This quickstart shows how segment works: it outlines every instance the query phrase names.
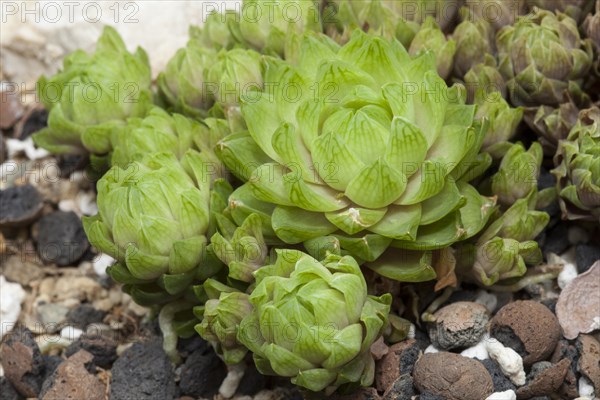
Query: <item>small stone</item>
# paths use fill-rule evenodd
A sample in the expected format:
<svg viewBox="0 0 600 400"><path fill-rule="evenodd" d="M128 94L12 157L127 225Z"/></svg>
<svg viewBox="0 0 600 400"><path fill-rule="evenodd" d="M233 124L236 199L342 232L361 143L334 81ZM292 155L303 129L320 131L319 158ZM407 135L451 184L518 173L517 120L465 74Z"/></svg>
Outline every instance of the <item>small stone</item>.
<svg viewBox="0 0 600 400"><path fill-rule="evenodd" d="M65 326L65 327L61 329L60 334L61 337L71 342L75 341L76 340L83 334L83 330L80 329L72 326Z"/></svg>
<svg viewBox="0 0 600 400"><path fill-rule="evenodd" d="M530 382L525 386L518 388L516 392L518 399L529 399L535 396L540 396L549 395L557 392L558 388L560 387L567 372L570 366L570 360L564 359L556 364L542 367L536 374L532 371L535 374Z"/></svg>
<svg viewBox="0 0 600 400"><path fill-rule="evenodd" d="M43 207L43 200L36 188L31 185L27 184L28 185L16 186L0 191L0 224L4 227L20 227L27 226L37 219L41 214Z"/></svg>
<svg viewBox="0 0 600 400"><path fill-rule="evenodd" d="M577 348L580 355L578 367L581 373L590 381L594 388L596 396L600 396L600 342L590 335L580 335L577 341Z"/></svg>
<svg viewBox="0 0 600 400"><path fill-rule="evenodd" d="M492 378L495 393L496 392L501 392L509 390L516 390L515 386L504 374L502 370L497 362L491 359L486 359L481 362L487 370Z"/></svg>
<svg viewBox="0 0 600 400"><path fill-rule="evenodd" d="M595 394L595 390L593 386L589 380L584 376L582 376L579 380L578 382L579 396L581 396L587 400L588 399L592 399Z"/></svg>
<svg viewBox="0 0 600 400"><path fill-rule="evenodd" d="M15 128L15 133L18 138L22 140L28 139L32 134L42 129L47 126L48 111L39 107L30 109L30 110Z"/></svg>
<svg viewBox="0 0 600 400"><path fill-rule="evenodd" d="M5 376L0 376L0 400L19 400L22 398L10 382L6 378Z"/></svg>
<svg viewBox="0 0 600 400"><path fill-rule="evenodd" d="M589 270L594 263L600 259L600 246L593 244L581 244L576 246L576 257L577 271L581 274Z"/></svg>
<svg viewBox="0 0 600 400"><path fill-rule="evenodd" d="M563 398L575 398L578 396L577 379L578 372L577 371L577 367L579 356L577 349L565 339L561 339L558 344L550 360L553 363L557 363L564 359L568 359L570 362L570 367L558 392L562 395Z"/></svg>
<svg viewBox="0 0 600 400"><path fill-rule="evenodd" d="M16 323L19 317L21 310L21 304L26 297L26 293L19 283L8 282L3 275L0 275L0 340L8 333L9 333Z"/></svg>
<svg viewBox="0 0 600 400"><path fill-rule="evenodd" d="M23 397L37 397L41 389L45 366L43 358L39 348L32 335L31 331L21 328L12 332L7 338L0 348L0 357L6 378Z"/></svg>
<svg viewBox="0 0 600 400"><path fill-rule="evenodd" d="M242 395L254 396L257 393L264 389L266 385L266 379L264 375L259 373L254 364L255 363L251 363L246 369L245 373L238 386L237 390L237 394Z"/></svg>
<svg viewBox="0 0 600 400"><path fill-rule="evenodd" d="M545 242L542 247L544 254L554 253L555 254L562 254L570 245L569 241L564 239L568 236L568 229L564 223L558 223L555 227L548 231Z"/></svg>
<svg viewBox="0 0 600 400"><path fill-rule="evenodd" d="M64 360L59 356L47 355L43 355L45 366L44 376L43 381L45 381L48 377L52 375L56 369Z"/></svg>
<svg viewBox="0 0 600 400"><path fill-rule="evenodd" d="M556 314L562 328L564 337L571 340L576 338L579 333L588 333L600 328L600 309L598 306L600 303L600 260L586 272L578 276L560 293L556 308Z"/></svg>
<svg viewBox="0 0 600 400"><path fill-rule="evenodd" d="M54 333L59 331L63 326L66 321L69 308L60 304L52 303L45 303L37 306L37 312L38 318L43 325L46 332L50 333Z"/></svg>
<svg viewBox="0 0 600 400"><path fill-rule="evenodd" d="M221 384L227 375L227 369L222 361L212 350L206 351L200 350L196 351L189 356L181 368L181 377L179 385L182 394L197 397L201 397L210 398L218 392Z"/></svg>
<svg viewBox="0 0 600 400"><path fill-rule="evenodd" d="M496 392L486 398L485 400L516 400L517 398L516 393L512 390L508 390L506 391L500 392Z"/></svg>
<svg viewBox="0 0 600 400"><path fill-rule="evenodd" d="M491 359L497 362L505 376L506 376L516 385L520 386L526 384L526 376L524 370L522 357L514 350L510 347L506 347L496 339L490 338L486 342L486 348Z"/></svg>
<svg viewBox="0 0 600 400"><path fill-rule="evenodd" d="M487 351L485 340L487 340L485 334L483 339L478 343L474 346L468 348L460 352L460 354L465 357L471 358L475 358L481 360L485 360L489 358L489 355Z"/></svg>
<svg viewBox="0 0 600 400"><path fill-rule="evenodd" d="M385 392L399 377L405 374L410 374L413 370L415 363L419 356L420 350L416 340L409 339L390 346L389 351L376 365L375 376L376 389L381 392Z"/></svg>
<svg viewBox="0 0 600 400"><path fill-rule="evenodd" d="M1 86L2 88L0 92L1 99L0 100L0 129L9 129L15 124L24 113L24 109L23 104L20 99L20 95L18 90L12 90L16 87L9 87L11 83L2 82ZM11 84L15 86L17 84Z"/></svg>
<svg viewBox="0 0 600 400"><path fill-rule="evenodd" d="M7 257L2 267L3 274L7 280L21 284L23 286L29 286L34 281L42 279L44 275L42 268L38 265L29 261L18 255L13 255Z"/></svg>
<svg viewBox="0 0 600 400"><path fill-rule="evenodd" d="M47 215L40 219L39 224L39 230L37 238L37 251L44 262L55 263L60 266L65 266L72 265L81 258L89 246L80 218L74 212L64 212L58 211Z"/></svg>
<svg viewBox="0 0 600 400"><path fill-rule="evenodd" d="M410 374L405 374L397 378L393 383L386 391L383 396L383 400L411 400L415 394L413 378Z"/></svg>
<svg viewBox="0 0 600 400"><path fill-rule="evenodd" d="M86 329L88 325L102 322L107 313L103 311L95 309L92 305L88 304L83 304L69 311L67 315L67 321L76 327L82 329Z"/></svg>
<svg viewBox="0 0 600 400"><path fill-rule="evenodd" d="M448 350L473 346L478 343L485 331L486 325L489 320L489 313L486 307L480 304L473 302L457 302L448 305L438 310L433 314L435 321L430 324L429 331L429 337L436 348Z"/></svg>
<svg viewBox="0 0 600 400"><path fill-rule="evenodd" d="M111 370L112 376L110 395L110 400L129 400L134 399L139 400L170 399L176 397L175 375L172 369L171 363L163 349L161 340L157 338L143 342L136 342L115 361Z"/></svg>
<svg viewBox="0 0 600 400"><path fill-rule="evenodd" d="M530 365L538 361L547 359L553 351L559 339L561 330L556 316L541 303L529 300L511 302L502 308L491 321L490 328L490 334L497 339L504 345L514 349L523 359L524 365Z"/></svg>
<svg viewBox="0 0 600 400"><path fill-rule="evenodd" d="M483 365L475 360L463 357L457 354L445 352L430 354L424 354L417 362L414 369L414 378L415 386L421 391L427 391L448 400L483 400L493 392L493 383L491 377Z"/></svg>
<svg viewBox="0 0 600 400"><path fill-rule="evenodd" d="M41 400L52 400L56 399L75 400L83 399L90 400L104 400L105 385L87 369L92 368L93 362L93 356L85 351L81 349L58 366L55 371L44 383L40 397Z"/></svg>
<svg viewBox="0 0 600 400"><path fill-rule="evenodd" d="M569 284L578 276L578 272L577 267L574 263L565 262L562 269L557 278L557 283L560 289L563 289Z"/></svg>
<svg viewBox="0 0 600 400"><path fill-rule="evenodd" d="M69 356L76 353L80 350L85 350L90 353L93 357L94 364L105 369L109 368L117 358L117 352L116 354L117 345L113 340L102 335L90 335L84 334L76 341L67 347L66 351L66 355Z"/></svg>
<svg viewBox="0 0 600 400"><path fill-rule="evenodd" d="M361 388L356 390L352 393L342 395L340 394L334 394L327 399L332 400L380 400L381 398L377 392L374 388L370 387L371 388ZM324 396L317 394L315 395L314 400L316 400ZM304 399L307 400L313 400L311 396L305 396ZM274 400L279 397L275 397L271 398ZM256 399L258 400L258 395Z"/></svg>

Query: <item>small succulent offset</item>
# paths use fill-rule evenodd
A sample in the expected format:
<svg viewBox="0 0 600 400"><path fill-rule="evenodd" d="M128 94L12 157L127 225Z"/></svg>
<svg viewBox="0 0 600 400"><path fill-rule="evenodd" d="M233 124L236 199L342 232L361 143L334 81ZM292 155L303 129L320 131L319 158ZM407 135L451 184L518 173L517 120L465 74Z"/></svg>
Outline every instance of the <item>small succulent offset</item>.
<svg viewBox="0 0 600 400"><path fill-rule="evenodd" d="M474 120L475 106L467 106L456 88L449 88L439 76L431 52L412 59L399 42L368 35L357 29L346 46L340 47L323 36L305 35L301 43L303 57L295 65L282 60L270 59L264 80L280 82L279 89L255 93L242 100L241 108L248 130L225 138L219 145L219 154L229 169L248 182L233 194L246 203L259 201L274 205L270 224L279 238L288 244L297 244L335 234L345 249L363 260L373 261L391 244L397 247L424 249L439 248L477 233L486 224L489 199L482 197L466 182L476 176L474 169L485 170L491 161L478 155L486 131L485 124ZM297 87L299 96L291 100L285 89ZM258 166L255 170L239 175L246 165Z"/></svg>
<svg viewBox="0 0 600 400"><path fill-rule="evenodd" d="M536 7L554 12L557 11L567 14L576 21L580 21L594 6L594 1L586 0L527 0L527 4L532 8Z"/></svg>
<svg viewBox="0 0 600 400"><path fill-rule="evenodd" d="M600 110L597 106L581 111L578 122L565 140L561 142L554 160L557 167L552 171L557 179L557 187L559 192L561 209L565 218L573 220L593 221L600 222Z"/></svg>
<svg viewBox="0 0 600 400"><path fill-rule="evenodd" d="M581 40L576 21L564 14L555 14L549 11L536 9L531 16L520 17L514 26L507 26L497 33L497 45L500 62L499 69L508 82L513 104L520 105L557 105L567 100L567 92L577 98L582 96L580 85L592 66L593 50L589 40Z"/></svg>
<svg viewBox="0 0 600 400"><path fill-rule="evenodd" d="M456 43L456 51L454 63L454 72L456 76L461 78L473 67L478 64L484 63L486 56L494 53L495 44L494 41L494 33L490 24L484 19L474 19L466 9L462 9L463 21L455 29L452 37Z"/></svg>
<svg viewBox="0 0 600 400"><path fill-rule="evenodd" d="M448 78L452 70L454 63L454 57L456 50L456 43L453 39L448 40L435 21L432 17L428 17L422 25L412 41L408 50L412 57L427 51L433 51L436 55L436 62L438 74L444 79Z"/></svg>
<svg viewBox="0 0 600 400"><path fill-rule="evenodd" d="M555 154L558 145L560 141L566 139L570 131L577 122L580 111L573 101L569 101L561 104L556 108L548 106L532 107L525 110L524 118L527 124L538 136L538 142L542 145L545 155L552 156Z"/></svg>
<svg viewBox="0 0 600 400"><path fill-rule="evenodd" d="M49 111L48 127L33 135L36 144L54 153L65 154L83 154L89 152L100 155L107 153L111 150L110 141L111 130L121 127L129 117L143 117L152 104L151 73L147 55L143 49L139 48L133 54L128 52L124 43L114 28L105 27L93 54L88 54L82 50L78 50L65 57L63 70L50 78L41 77L37 84L37 90L41 100Z"/></svg>
<svg viewBox="0 0 600 400"><path fill-rule="evenodd" d="M515 144L507 151L500 164L499 171L492 177L492 191L498 198L499 203L507 207L513 204L520 199L527 198L532 192L537 190L537 180L539 176L543 157L543 153L540 143L534 142L527 151L521 143Z"/></svg>
<svg viewBox="0 0 600 400"><path fill-rule="evenodd" d="M148 305L167 303L185 295L191 284L207 278L223 266L218 260L212 264L208 262L205 250L210 220L211 185L229 185L222 181L213 182L206 169L206 160L202 153L189 149L179 161L174 154L164 153L149 154L140 162L131 162L126 168L114 167L98 182L98 215L83 220L85 230L90 241L97 249L115 258L118 263L108 268L108 274L118 282L125 284L125 288L139 304Z"/></svg>
<svg viewBox="0 0 600 400"><path fill-rule="evenodd" d="M293 383L313 391L325 390L329 394L342 385L371 385L374 378L374 360L370 350L371 346L382 334L386 326L391 300L390 294L377 297L368 295L366 282L356 261L349 256L330 255L321 262L299 251L280 250L275 264L263 267L255 273L257 284L249 298L254 310L240 323L237 339L253 352L256 365L261 373L291 377Z"/></svg>

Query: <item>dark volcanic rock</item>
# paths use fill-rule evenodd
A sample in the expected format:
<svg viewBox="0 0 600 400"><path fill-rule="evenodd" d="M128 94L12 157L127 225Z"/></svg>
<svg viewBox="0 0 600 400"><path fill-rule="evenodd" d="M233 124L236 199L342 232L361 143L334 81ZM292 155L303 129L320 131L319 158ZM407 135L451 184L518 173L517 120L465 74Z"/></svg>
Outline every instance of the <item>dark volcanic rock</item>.
<svg viewBox="0 0 600 400"><path fill-rule="evenodd" d="M400 376L412 373L415 363L418 358L421 351L416 340L412 339L408 339L391 346L387 354L377 363L375 373L375 385L378 391L385 392Z"/></svg>
<svg viewBox="0 0 600 400"><path fill-rule="evenodd" d="M19 328L10 333L0 348L0 358L7 379L22 396L27 397L37 397L40 391L45 370L45 363L39 348L31 333L28 329Z"/></svg>
<svg viewBox="0 0 600 400"><path fill-rule="evenodd" d="M210 398L217 393L220 386L227 374L227 368L220 358L211 349L207 351L203 349L199 349L191 354L186 360L181 369L181 379L179 385L182 394L194 397L199 397Z"/></svg>
<svg viewBox="0 0 600 400"><path fill-rule="evenodd" d="M383 400L411 400L415 394L415 390L413 384L413 377L409 374L404 374L397 379L386 391L383 396Z"/></svg>
<svg viewBox="0 0 600 400"><path fill-rule="evenodd" d="M41 218L39 222L39 229L37 239L37 251L43 261L63 266L71 265L81 258L90 245L85 234L81 220L74 212L68 212L56 211Z"/></svg>
<svg viewBox="0 0 600 400"><path fill-rule="evenodd" d="M558 223L555 227L548 231L546 235L545 242L542 247L544 254L553 253L557 254L561 254L571 245L567 239L568 233L568 229L565 223Z"/></svg>
<svg viewBox="0 0 600 400"><path fill-rule="evenodd" d="M243 395L253 396L260 391L265 388L266 384L266 379L264 375L260 374L252 362L247 368L244 375L239 384L236 394Z"/></svg>
<svg viewBox="0 0 600 400"><path fill-rule="evenodd" d="M112 377L110 395L110 400L158 400L174 398L176 393L175 378L171 363L163 349L160 338L143 342L138 342L128 349L117 359L112 368Z"/></svg>
<svg viewBox="0 0 600 400"><path fill-rule="evenodd" d="M0 224L4 227L17 227L26 226L30 224L40 216L43 206L42 198L38 191L33 186L29 185L18 186L12 187L4 190L0 190Z"/></svg>
<svg viewBox="0 0 600 400"><path fill-rule="evenodd" d="M85 330L90 324L103 322L102 321L107 312L95 309L92 305L88 304L81 304L75 308L70 310L67 315L67 321L72 325L80 329Z"/></svg>
<svg viewBox="0 0 600 400"><path fill-rule="evenodd" d="M32 134L38 131L47 126L48 112L44 109L40 108L36 108L31 110L23 119L22 124L17 130L21 132L16 132L20 140L25 140Z"/></svg>
<svg viewBox="0 0 600 400"><path fill-rule="evenodd" d="M76 353L80 350L85 350L93 355L93 362L98 366L104 368L109 368L112 363L117 359L117 355L116 351L117 345L114 341L102 335L82 335L81 337L67 347L66 351L66 355L69 356Z"/></svg>
<svg viewBox="0 0 600 400"><path fill-rule="evenodd" d="M501 392L509 390L516 390L515 385L505 376L497 362L491 359L485 359L487 360L480 361L484 366L487 370L492 378L493 383L494 387L494 392Z"/></svg>
<svg viewBox="0 0 600 400"><path fill-rule="evenodd" d="M576 263L579 274L586 272L596 261L600 260L600 246L593 244L580 244L576 246Z"/></svg>
<svg viewBox="0 0 600 400"><path fill-rule="evenodd" d="M0 378L0 400L18 400L23 399L16 390L8 380L4 376Z"/></svg>

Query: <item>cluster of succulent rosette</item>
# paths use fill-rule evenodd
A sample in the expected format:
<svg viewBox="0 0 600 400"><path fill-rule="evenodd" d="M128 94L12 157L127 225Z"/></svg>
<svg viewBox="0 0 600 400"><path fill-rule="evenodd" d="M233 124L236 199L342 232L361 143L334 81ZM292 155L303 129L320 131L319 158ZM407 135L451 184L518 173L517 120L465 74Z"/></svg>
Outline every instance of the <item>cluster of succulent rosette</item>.
<svg viewBox="0 0 600 400"><path fill-rule="evenodd" d="M397 331L406 308L382 290L381 280L408 285L437 281L436 290L465 281L487 287L515 282L543 259L536 239L551 219L546 210L559 203L563 218L600 223L600 1L593 10L588 0L461 1L347 0L280 0L267 4L260 0L244 0L242 16L231 11L210 14L202 27L191 27L188 45L177 51L154 83L145 51L129 52L115 30L106 27L92 55L79 51L67 56L62 72L39 81L39 92L50 113L48 127L34 136L37 144L57 154L90 154L93 166L103 174L98 183L98 214L83 221L91 244L117 261L107 271L137 303L156 309L168 352L176 361L175 340L200 333L229 365L244 362L250 352L261 373L279 375L308 390L330 392L373 384L374 364L370 346L381 337L391 343L406 337ZM543 165L552 171L557 185L545 188L537 182ZM486 18L485 7L496 9L494 19ZM89 101L90 84L100 101Z"/></svg>

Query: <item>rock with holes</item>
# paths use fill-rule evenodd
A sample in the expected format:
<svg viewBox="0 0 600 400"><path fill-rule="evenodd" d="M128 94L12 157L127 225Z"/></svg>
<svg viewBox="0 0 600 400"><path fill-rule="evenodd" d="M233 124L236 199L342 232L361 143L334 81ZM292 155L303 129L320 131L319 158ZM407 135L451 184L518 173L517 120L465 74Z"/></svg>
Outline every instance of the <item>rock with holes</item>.
<svg viewBox="0 0 600 400"><path fill-rule="evenodd" d="M42 400L78 400L82 399L91 400L105 400L106 387L93 373L95 369L93 362L93 356L84 350L80 350L58 366L52 375L47 378L44 383L39 398Z"/></svg>
<svg viewBox="0 0 600 400"><path fill-rule="evenodd" d="M429 324L429 336L433 345L437 348L447 350L470 347L478 343L485 331L489 318L489 313L486 307L478 303L473 302L459 301L448 305L436 311L434 314L435 321Z"/></svg>
<svg viewBox="0 0 600 400"><path fill-rule="evenodd" d="M31 332L27 329L16 329L8 335L5 341L0 348L0 358L5 375L8 380L21 395L25 397L37 397L41 389L45 368L45 363L39 348L33 337Z"/></svg>

